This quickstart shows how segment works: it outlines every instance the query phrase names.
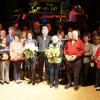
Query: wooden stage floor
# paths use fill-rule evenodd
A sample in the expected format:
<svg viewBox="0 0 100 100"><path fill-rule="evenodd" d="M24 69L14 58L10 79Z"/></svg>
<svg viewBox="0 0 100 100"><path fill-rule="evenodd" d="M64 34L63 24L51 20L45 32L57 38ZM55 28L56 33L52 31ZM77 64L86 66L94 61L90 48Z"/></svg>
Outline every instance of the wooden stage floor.
<svg viewBox="0 0 100 100"><path fill-rule="evenodd" d="M74 91L73 87L70 88L66 90L65 88L64 90L64 86L66 85L59 85L58 89L53 88L49 88L49 87L46 83L45 81L35 85L36 86L28 85L26 79L24 82L23 80L21 84L16 84L14 81L10 82L9 86L8 84L0 85L0 100L100 100L100 91L96 91L94 86L90 86L84 87L80 86L78 91Z"/></svg>

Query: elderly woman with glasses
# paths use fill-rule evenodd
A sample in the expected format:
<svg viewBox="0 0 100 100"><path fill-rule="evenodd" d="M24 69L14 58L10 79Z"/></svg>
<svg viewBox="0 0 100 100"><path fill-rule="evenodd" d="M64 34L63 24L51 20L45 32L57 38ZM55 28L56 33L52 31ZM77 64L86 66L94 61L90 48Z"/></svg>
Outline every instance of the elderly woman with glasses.
<svg viewBox="0 0 100 100"><path fill-rule="evenodd" d="M20 78L20 74L21 62L23 59L23 48L22 44L20 40L20 35L19 34L15 34L14 37L14 38L10 45L10 60L12 61L14 69L13 67L13 69L14 77L17 84L21 83Z"/></svg>

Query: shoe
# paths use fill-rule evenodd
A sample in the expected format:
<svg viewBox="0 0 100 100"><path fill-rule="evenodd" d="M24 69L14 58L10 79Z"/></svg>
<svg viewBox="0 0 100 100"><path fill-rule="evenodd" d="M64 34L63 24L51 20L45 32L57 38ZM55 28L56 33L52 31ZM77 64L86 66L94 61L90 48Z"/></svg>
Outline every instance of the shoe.
<svg viewBox="0 0 100 100"><path fill-rule="evenodd" d="M55 85L55 89L59 88L58 87L58 85Z"/></svg>
<svg viewBox="0 0 100 100"><path fill-rule="evenodd" d="M21 79L20 81L19 79L19 83L22 83Z"/></svg>
<svg viewBox="0 0 100 100"><path fill-rule="evenodd" d="M69 83L65 86L65 89L67 89L71 87L72 85L73 84Z"/></svg>
<svg viewBox="0 0 100 100"><path fill-rule="evenodd" d="M28 84L31 84L33 82L30 80L29 79Z"/></svg>
<svg viewBox="0 0 100 100"><path fill-rule="evenodd" d="M35 85L35 82L33 80L32 85Z"/></svg>
<svg viewBox="0 0 100 100"><path fill-rule="evenodd" d="M4 82L0 82L1 85L4 85Z"/></svg>
<svg viewBox="0 0 100 100"><path fill-rule="evenodd" d="M94 87L97 87L97 85L94 85Z"/></svg>
<svg viewBox="0 0 100 100"><path fill-rule="evenodd" d="M50 85L50 81L48 79L47 81L47 85Z"/></svg>
<svg viewBox="0 0 100 100"><path fill-rule="evenodd" d="M39 83L43 81L44 80L40 79L36 82Z"/></svg>
<svg viewBox="0 0 100 100"><path fill-rule="evenodd" d="M9 84L9 82L6 82L4 83Z"/></svg>
<svg viewBox="0 0 100 100"><path fill-rule="evenodd" d="M23 83L19 80L16 80L16 84L18 84Z"/></svg>
<svg viewBox="0 0 100 100"><path fill-rule="evenodd" d="M51 84L50 82L50 88L54 87L53 86L52 82Z"/></svg>
<svg viewBox="0 0 100 100"><path fill-rule="evenodd" d="M79 90L78 89L78 85L75 85L74 88L75 91Z"/></svg>
<svg viewBox="0 0 100 100"><path fill-rule="evenodd" d="M96 91L100 91L100 87L96 87Z"/></svg>

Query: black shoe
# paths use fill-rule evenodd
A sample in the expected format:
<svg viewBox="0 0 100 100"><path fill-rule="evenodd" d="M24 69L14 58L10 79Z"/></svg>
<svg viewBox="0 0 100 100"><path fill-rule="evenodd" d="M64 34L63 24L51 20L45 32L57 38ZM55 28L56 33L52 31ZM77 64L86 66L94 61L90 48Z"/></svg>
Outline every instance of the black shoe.
<svg viewBox="0 0 100 100"><path fill-rule="evenodd" d="M40 79L36 82L39 83L43 81L44 80Z"/></svg>
<svg viewBox="0 0 100 100"><path fill-rule="evenodd" d="M4 82L0 82L1 85L4 85Z"/></svg>
<svg viewBox="0 0 100 100"><path fill-rule="evenodd" d="M35 82L33 80L32 85L35 85Z"/></svg>
<svg viewBox="0 0 100 100"><path fill-rule="evenodd" d="M58 85L55 85L55 89L59 88L58 87Z"/></svg>
<svg viewBox="0 0 100 100"><path fill-rule="evenodd" d="M97 87L97 85L94 85L94 87Z"/></svg>
<svg viewBox="0 0 100 100"><path fill-rule="evenodd" d="M65 89L67 89L71 87L72 85L73 84L69 83L65 86Z"/></svg>
<svg viewBox="0 0 100 100"><path fill-rule="evenodd" d="M50 85L50 81L48 79L47 81L47 85Z"/></svg>
<svg viewBox="0 0 100 100"><path fill-rule="evenodd" d="M9 84L9 82L6 82L4 83Z"/></svg>
<svg viewBox="0 0 100 100"><path fill-rule="evenodd" d="M78 89L78 85L75 85L74 88L75 91L79 90Z"/></svg>
<svg viewBox="0 0 100 100"><path fill-rule="evenodd" d="M50 88L54 87L53 86L52 82L51 84L50 82Z"/></svg>
<svg viewBox="0 0 100 100"><path fill-rule="evenodd" d="M100 91L100 87L96 87L96 91Z"/></svg>
<svg viewBox="0 0 100 100"><path fill-rule="evenodd" d="M33 82L30 80L29 79L28 84L31 84Z"/></svg>

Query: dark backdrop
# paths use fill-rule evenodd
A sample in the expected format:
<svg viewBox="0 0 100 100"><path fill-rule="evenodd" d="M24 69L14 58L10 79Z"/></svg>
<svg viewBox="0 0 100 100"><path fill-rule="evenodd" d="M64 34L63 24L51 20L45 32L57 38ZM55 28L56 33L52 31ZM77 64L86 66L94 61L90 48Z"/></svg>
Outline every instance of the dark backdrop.
<svg viewBox="0 0 100 100"><path fill-rule="evenodd" d="M75 4L79 4L84 8L86 13L88 14L89 20L88 22L91 28L93 28L96 24L100 22L100 0L69 0L70 2L70 4L75 5ZM0 21L4 23L8 23L10 18L11 18L12 11L15 9L24 8L28 9L26 8L28 8L27 3L28 0L0 0L0 14L1 12L0 17Z"/></svg>

